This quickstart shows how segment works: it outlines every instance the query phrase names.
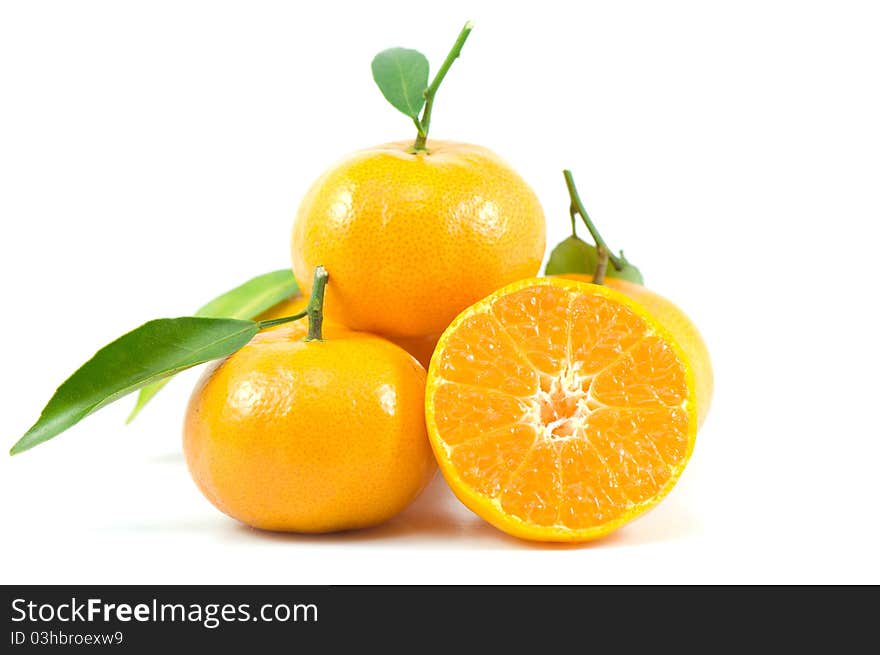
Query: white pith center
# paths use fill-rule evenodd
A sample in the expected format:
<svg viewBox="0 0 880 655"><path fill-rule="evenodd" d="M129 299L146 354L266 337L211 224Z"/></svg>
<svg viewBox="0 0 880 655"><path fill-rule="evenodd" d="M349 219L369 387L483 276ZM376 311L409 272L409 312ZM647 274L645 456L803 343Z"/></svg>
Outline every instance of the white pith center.
<svg viewBox="0 0 880 655"><path fill-rule="evenodd" d="M534 396L533 419L543 439L550 441L566 440L577 437L577 433L588 425L590 416L596 408L602 405L591 398L588 385L593 377L579 373L580 364L567 364L562 372L556 376L544 375L541 380L541 387Z"/></svg>

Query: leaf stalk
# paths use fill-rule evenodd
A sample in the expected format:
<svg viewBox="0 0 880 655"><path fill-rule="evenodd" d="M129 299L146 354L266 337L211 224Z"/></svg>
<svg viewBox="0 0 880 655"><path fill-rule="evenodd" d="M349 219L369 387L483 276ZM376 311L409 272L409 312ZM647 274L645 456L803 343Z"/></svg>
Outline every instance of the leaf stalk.
<svg viewBox="0 0 880 655"><path fill-rule="evenodd" d="M432 114L434 100L437 92L445 77L455 60L460 56L462 48L473 28L473 22L468 20L462 29L443 63L430 84L424 92L425 103L420 121L415 119L418 134L412 148L413 152L427 152L426 145Z"/></svg>
<svg viewBox="0 0 880 655"><path fill-rule="evenodd" d="M614 267L618 271L622 271L625 263L619 256L615 256L594 225L587 212L579 196L571 171L566 168L563 172L571 202L569 210L570 216L573 224L575 215L579 215L593 238L598 249L604 249L608 260Z"/></svg>

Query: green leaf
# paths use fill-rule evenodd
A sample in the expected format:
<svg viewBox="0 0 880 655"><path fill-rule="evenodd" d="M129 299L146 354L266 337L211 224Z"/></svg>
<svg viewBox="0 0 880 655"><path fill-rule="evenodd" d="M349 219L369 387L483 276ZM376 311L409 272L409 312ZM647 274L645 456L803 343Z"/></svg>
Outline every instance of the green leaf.
<svg viewBox="0 0 880 655"><path fill-rule="evenodd" d="M391 48L381 52L374 57L371 65L373 77L386 100L404 114L416 120L425 102L424 93L428 86L429 62L423 54L415 50L402 48Z"/></svg>
<svg viewBox="0 0 880 655"><path fill-rule="evenodd" d="M623 268L619 271L611 264L607 265L606 277L622 279L641 285L644 285L643 277L639 269L627 261L623 257Z"/></svg>
<svg viewBox="0 0 880 655"><path fill-rule="evenodd" d="M43 410L38 420L12 448L10 454L18 454L54 437L95 411L131 392L193 366L230 355L248 342L258 332L258 324L252 321L197 317L152 320L124 335L100 350L60 386Z"/></svg>
<svg viewBox="0 0 880 655"><path fill-rule="evenodd" d="M290 268L261 275L254 278L212 300L198 310L194 316L226 318L251 319L289 297L299 292L299 288Z"/></svg>
<svg viewBox="0 0 880 655"><path fill-rule="evenodd" d="M545 270L545 275L578 274L593 274L598 260L596 248L575 236L569 236L555 247L551 252Z"/></svg>
<svg viewBox="0 0 880 655"><path fill-rule="evenodd" d="M593 275L597 266L598 258L596 246L587 243L575 236L570 236L561 242L552 250L545 268L545 275L584 274ZM640 285L644 284L643 278L638 268L628 262L621 251L619 256L623 264L622 270L617 270L609 260L606 269L606 278L614 278L623 279Z"/></svg>
<svg viewBox="0 0 880 655"><path fill-rule="evenodd" d="M212 300L198 310L194 316L223 318L252 319L275 305L299 292L299 288L290 268L261 275L254 278ZM135 406L125 422L130 424L143 408L170 380L171 375L140 390Z"/></svg>

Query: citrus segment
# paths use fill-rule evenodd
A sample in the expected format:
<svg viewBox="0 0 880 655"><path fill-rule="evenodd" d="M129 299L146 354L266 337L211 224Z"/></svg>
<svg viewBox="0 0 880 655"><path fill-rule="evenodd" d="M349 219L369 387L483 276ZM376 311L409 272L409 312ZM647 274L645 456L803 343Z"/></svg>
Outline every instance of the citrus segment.
<svg viewBox="0 0 880 655"><path fill-rule="evenodd" d="M684 353L693 371L697 400L698 425L702 425L708 413L712 398L714 382L712 365L707 347L698 329L685 313L677 306L667 299L636 283L623 279L606 277L605 285L622 293L635 301L649 312L664 328L670 332ZM565 274L558 277L585 282L591 282L593 276L581 274Z"/></svg>
<svg viewBox="0 0 880 655"><path fill-rule="evenodd" d="M558 463L558 446L539 438L532 447L525 459L508 477L501 496L500 503L502 510L525 522L542 526L556 525L559 514L558 506L562 488L561 472Z"/></svg>
<svg viewBox="0 0 880 655"><path fill-rule="evenodd" d="M568 306L571 299L564 289L541 288L537 289L527 288L499 298L492 306L492 313L499 322L503 323L505 332L511 337L530 364L542 374L556 374L560 372L569 354Z"/></svg>
<svg viewBox="0 0 880 655"><path fill-rule="evenodd" d="M651 314L623 294L605 287L554 278L523 280L498 291L462 313L441 337L431 363L427 382L426 412L429 435L442 470L454 492L471 509L501 529L518 536L539 540L581 541L607 534L657 503L677 481L692 450L697 424L693 375L683 351L671 335Z"/></svg>
<svg viewBox="0 0 880 655"><path fill-rule="evenodd" d="M502 492L512 470L522 464L528 455L536 437L534 428L528 425L518 424L488 432L484 435L457 445L452 451L451 457L464 480L478 491L494 498Z"/></svg>
<svg viewBox="0 0 880 655"><path fill-rule="evenodd" d="M684 369L669 345L657 336L646 336L628 351L620 354L617 360L609 364L595 376L590 386L591 395L594 400L603 404L621 407L679 406L685 401L686 387L684 381Z"/></svg>
<svg viewBox="0 0 880 655"><path fill-rule="evenodd" d="M438 373L444 380L474 385L518 396L531 396L538 389L539 383L538 373L520 354L515 343L490 313L479 313L464 319L462 329L457 333L450 334L445 342L444 355L437 363ZM471 339L472 334L480 334L480 340Z"/></svg>
<svg viewBox="0 0 880 655"><path fill-rule="evenodd" d="M605 298L586 295L573 298L570 308L570 322L571 360L578 363L578 370L582 376L594 375L616 361L643 337L648 327L644 320L625 307L608 302Z"/></svg>
<svg viewBox="0 0 880 655"><path fill-rule="evenodd" d="M443 430L445 443L454 445L479 436L485 432L522 423L529 409L529 405L513 396L502 392L450 382L445 382L436 389L436 395L440 409L436 416L437 425ZM475 413L483 417L479 425L468 422Z"/></svg>

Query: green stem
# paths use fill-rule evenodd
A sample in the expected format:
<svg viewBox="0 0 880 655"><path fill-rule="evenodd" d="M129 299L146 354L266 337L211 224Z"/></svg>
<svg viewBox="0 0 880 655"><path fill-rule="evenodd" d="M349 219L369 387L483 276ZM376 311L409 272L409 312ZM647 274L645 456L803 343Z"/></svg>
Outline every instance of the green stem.
<svg viewBox="0 0 880 655"><path fill-rule="evenodd" d="M624 262L620 258L613 254L600 234L592 222L579 196L571 171L566 169L563 172L571 201L570 210L570 215L573 222L575 212L580 216L594 240L597 248L604 248L607 254L607 258L618 271L623 270Z"/></svg>
<svg viewBox="0 0 880 655"><path fill-rule="evenodd" d="M327 271L322 265L318 265L315 269L313 281L313 285L310 298L306 311L309 318L309 330L305 341L319 340L323 340L322 333L324 292L329 276Z"/></svg>
<svg viewBox="0 0 880 655"><path fill-rule="evenodd" d="M592 284L603 285L605 278L609 261L609 253L607 249L604 245L599 245L597 248L597 264L593 275Z"/></svg>
<svg viewBox="0 0 880 655"><path fill-rule="evenodd" d="M261 330L298 320L304 317L309 316L309 330L305 341L316 340L322 340L323 308L324 292L329 275L324 267L320 265L315 269L311 294L307 307L302 311L290 316L267 320L258 322L258 329Z"/></svg>
<svg viewBox="0 0 880 655"><path fill-rule="evenodd" d="M424 109L420 121L417 121L418 135L413 146L413 152L425 152L428 133L430 124L434 98L438 89L455 60L460 56L461 50L473 27L473 23L469 20L462 29L452 48L432 81L424 93L425 101Z"/></svg>
<svg viewBox="0 0 880 655"><path fill-rule="evenodd" d="M304 310L296 314L286 317L261 321L258 322L258 329L261 330L297 320L301 319L307 315L307 310Z"/></svg>
<svg viewBox="0 0 880 655"><path fill-rule="evenodd" d="M413 118L413 122L417 130L418 136L422 138L423 134L426 139L427 135L421 123L418 118ZM412 149L415 149L414 145Z"/></svg>

